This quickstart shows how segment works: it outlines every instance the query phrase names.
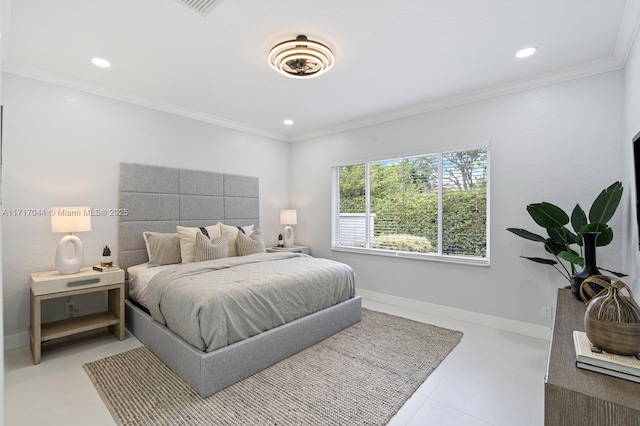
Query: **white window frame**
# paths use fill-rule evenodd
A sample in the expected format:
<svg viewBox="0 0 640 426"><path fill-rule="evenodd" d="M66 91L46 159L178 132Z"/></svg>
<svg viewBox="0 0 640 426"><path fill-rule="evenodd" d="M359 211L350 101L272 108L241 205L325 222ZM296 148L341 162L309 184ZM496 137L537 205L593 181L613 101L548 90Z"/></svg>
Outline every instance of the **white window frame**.
<svg viewBox="0 0 640 426"><path fill-rule="evenodd" d="M332 251L344 252L412 259L462 264L482 266L490 266L490 190L491 186L490 145L486 145L431 153L411 155L405 155L400 159L432 155L439 155L438 174L438 253L419 253L377 249L373 248L342 246L336 244L336 229L339 219L339 200L340 190L339 171L341 167L365 164L365 173L366 203L365 214L368 219L370 212L369 188L370 170L370 164L388 160L380 159L361 161L356 161L332 166L332 185L331 198L332 214L331 239ZM486 257L479 257L442 254L443 217L442 212L443 180L443 154L464 151L476 150L485 149L487 153L486 160L487 173L486 178ZM368 243L371 234L370 221L365 219L366 237Z"/></svg>

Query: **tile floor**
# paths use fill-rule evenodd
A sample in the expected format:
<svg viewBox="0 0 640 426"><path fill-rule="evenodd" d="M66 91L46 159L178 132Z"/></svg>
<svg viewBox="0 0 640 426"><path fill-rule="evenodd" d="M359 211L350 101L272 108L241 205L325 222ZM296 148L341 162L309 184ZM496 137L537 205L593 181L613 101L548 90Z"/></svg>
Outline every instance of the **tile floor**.
<svg viewBox="0 0 640 426"><path fill-rule="evenodd" d="M474 426L478 425L533 426L543 425L543 386L549 342L459 321L434 316L372 302L364 301L365 307L420 321L463 331L464 335L461 342L406 403L389 424L395 426L403 425ZM28 347L5 351L5 382L4 421L6 426L55 425L114 425L112 418L82 368L84 363L140 346L140 342L128 333L125 341L117 341L108 331L49 346L44 350L41 364L33 365Z"/></svg>

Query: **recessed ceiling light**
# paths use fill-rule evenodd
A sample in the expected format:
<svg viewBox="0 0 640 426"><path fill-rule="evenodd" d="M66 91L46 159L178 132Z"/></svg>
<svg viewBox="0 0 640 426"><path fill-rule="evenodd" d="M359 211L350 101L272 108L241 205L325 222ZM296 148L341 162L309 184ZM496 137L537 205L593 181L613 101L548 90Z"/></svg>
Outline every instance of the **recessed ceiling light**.
<svg viewBox="0 0 640 426"><path fill-rule="evenodd" d="M100 58L92 58L91 61L94 65L103 68L108 68L112 65L107 60Z"/></svg>
<svg viewBox="0 0 640 426"><path fill-rule="evenodd" d="M285 119L283 122L283 124L289 126L293 125L293 120L289 119Z"/></svg>
<svg viewBox="0 0 640 426"><path fill-rule="evenodd" d="M518 51L515 55L517 58L524 58L528 57L532 55L537 51L537 47L528 47L522 49Z"/></svg>

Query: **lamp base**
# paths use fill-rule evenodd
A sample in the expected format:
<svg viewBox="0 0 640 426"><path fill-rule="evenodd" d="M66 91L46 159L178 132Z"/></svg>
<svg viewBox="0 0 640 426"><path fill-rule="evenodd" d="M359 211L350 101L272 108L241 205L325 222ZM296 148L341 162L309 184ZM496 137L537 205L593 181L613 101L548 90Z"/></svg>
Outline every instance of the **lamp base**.
<svg viewBox="0 0 640 426"><path fill-rule="evenodd" d="M84 266L84 252L82 244L80 240L77 236L69 234L65 236L59 241L56 252L55 263L56 269L62 274L75 274ZM66 252L66 248L68 244L72 244L75 252L74 257L67 257Z"/></svg>
<svg viewBox="0 0 640 426"><path fill-rule="evenodd" d="M292 227L288 225L284 227L284 243L285 247L292 247L294 244L294 232Z"/></svg>

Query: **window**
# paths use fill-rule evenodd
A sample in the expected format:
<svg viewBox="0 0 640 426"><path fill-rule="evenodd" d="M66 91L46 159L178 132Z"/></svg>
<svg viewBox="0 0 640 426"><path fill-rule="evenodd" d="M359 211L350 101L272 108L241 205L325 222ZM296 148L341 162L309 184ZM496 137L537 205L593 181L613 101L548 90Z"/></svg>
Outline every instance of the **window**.
<svg viewBox="0 0 640 426"><path fill-rule="evenodd" d="M471 263L488 264L489 255L488 244L488 147L469 150L432 154L347 165L334 167L334 182L333 249L399 256L461 261Z"/></svg>

